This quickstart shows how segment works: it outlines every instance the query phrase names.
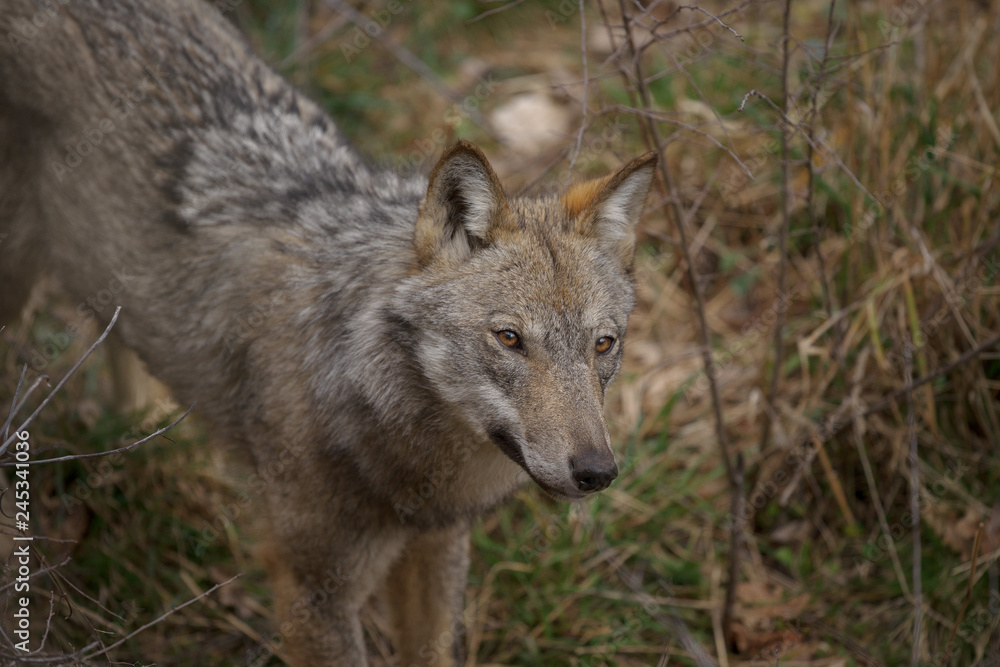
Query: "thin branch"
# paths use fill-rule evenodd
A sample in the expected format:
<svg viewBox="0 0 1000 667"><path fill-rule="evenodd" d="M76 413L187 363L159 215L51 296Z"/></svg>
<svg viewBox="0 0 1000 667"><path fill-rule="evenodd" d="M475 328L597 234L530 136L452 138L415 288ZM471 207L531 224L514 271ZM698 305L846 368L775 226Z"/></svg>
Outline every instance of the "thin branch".
<svg viewBox="0 0 1000 667"><path fill-rule="evenodd" d="M308 57L312 52L315 47L329 39L334 33L350 21L346 16L338 15L329 19L323 27L314 35L304 40L294 48L291 53L278 63L278 68L283 68L291 66Z"/></svg>
<svg viewBox="0 0 1000 667"><path fill-rule="evenodd" d="M730 510L733 521L730 532L729 582L726 591L722 620L723 637L728 647L734 646L732 628L736 599L737 587L736 583L739 578L739 567L744 546L744 533L747 516L746 504L744 458L740 452L735 458L735 488L731 491Z"/></svg>
<svg viewBox="0 0 1000 667"><path fill-rule="evenodd" d="M969 577L966 596L962 607L953 627L949 640L946 646L952 646L957 630L961 625L971 600L972 590L974 586L977 563L984 525L981 521L978 526L974 539L972 551Z"/></svg>
<svg viewBox="0 0 1000 667"><path fill-rule="evenodd" d="M704 299L693 259L690 254L686 225L687 217L681 208L679 198L662 146L657 126L648 115L639 114L640 118L646 121L645 126L650 143L660 153L659 170L666 186L672 216L677 224L681 247L687 267L688 278L691 283L701 330L701 351L715 410L716 435L720 445L722 456L730 482L735 484L732 462L729 455L729 446L721 410L721 398L712 372L711 337L704 306ZM651 96L643 81L641 65L635 52L630 22L627 16L624 0L619 0L622 12L625 16L626 43L629 47L633 57L632 65L635 69L637 87L644 109L652 108Z"/></svg>
<svg viewBox="0 0 1000 667"><path fill-rule="evenodd" d="M85 655L80 655L80 660L88 660L107 653L116 648L135 636L147 629L159 623L169 616L203 598L211 594L220 588L228 585L241 576L241 574L237 574L224 582L220 583L205 591L193 598L169 610L156 619L142 626L113 644L98 651Z"/></svg>
<svg viewBox="0 0 1000 667"><path fill-rule="evenodd" d="M46 397L37 408L15 431L15 433L7 438L0 447L0 457L4 454L16 438L16 434L26 428L39 413L46 407L49 402L67 381L93 352L106 338L115 324L122 307L118 306L105 330Z"/></svg>
<svg viewBox="0 0 1000 667"><path fill-rule="evenodd" d="M718 17L712 14L703 8L696 6L683 6L678 8L678 10L683 9L688 9L701 12L708 16L718 24L730 32L741 41L745 41L743 36L737 32L730 26L724 22Z"/></svg>
<svg viewBox="0 0 1000 667"><path fill-rule="evenodd" d="M11 401L11 406L2 428L0 437L5 439L9 437L9 428L14 418L18 411L18 407L14 407L18 404L18 398L27 370L27 363L23 367ZM0 331L2 331L3 327L0 327Z"/></svg>
<svg viewBox="0 0 1000 667"><path fill-rule="evenodd" d="M877 403L864 411L861 416L865 417L883 410L900 397L934 380L939 377L947 374L956 368L979 356L983 352L997 345L1000 341L1000 334L968 351L953 361L935 370L905 386L892 392ZM833 432L839 432L842 426Z"/></svg>
<svg viewBox="0 0 1000 667"><path fill-rule="evenodd" d="M913 402L912 389L906 392L907 416L907 424L909 441L910 511L913 522L911 528L913 545L912 582L914 617L911 662L912 667L919 667L923 611L922 602L922 556L920 534L921 527L920 512L920 486L918 450L916 423L916 412ZM904 346L904 380L908 386L912 383L913 353L914 348L912 342L908 340Z"/></svg>
<svg viewBox="0 0 1000 667"><path fill-rule="evenodd" d="M60 562L31 572L28 576L29 579L34 578L55 570L65 565L70 562L71 557L67 555ZM15 586L18 581L10 581L9 583L2 586L0 586L0 593Z"/></svg>
<svg viewBox="0 0 1000 667"><path fill-rule="evenodd" d="M745 41L742 35L738 33L721 19L736 13L741 13L744 9L758 0L745 0L741 4L718 14L714 15L699 7L693 6L680 6L664 19L660 20L653 17L655 22L652 28L657 40L668 39L677 35L693 32L702 28L715 24L721 25L742 41ZM710 19L660 34L654 32L657 28L670 22L681 10L695 10L704 12ZM646 15L652 17L648 10L642 8Z"/></svg>
<svg viewBox="0 0 1000 667"><path fill-rule="evenodd" d="M824 305L828 316L832 316L835 308L834 297L830 284L825 254L822 247L827 225L827 216L818 215L815 206L815 191L816 183L814 145L816 118L819 112L819 93L825 79L827 65L834 35L834 13L836 0L831 0L827 20L827 33L815 83L812 88L810 118L807 128L810 141L807 146L808 181L806 207L810 217L815 236L815 249L818 265ZM834 350L839 350L839 346L834 346ZM840 330L847 330L843 326Z"/></svg>
<svg viewBox="0 0 1000 667"><path fill-rule="evenodd" d="M696 78L689 73L686 67L678 60L673 52L664 45L665 40L657 39L654 42L659 46L661 50L672 62L677 72L681 73L696 92L699 98L710 110L716 121L730 143L732 145L732 139L729 134L729 131L715 107L702 91L701 87ZM648 10L643 9L643 11L648 12Z"/></svg>
<svg viewBox="0 0 1000 667"><path fill-rule="evenodd" d="M488 17L508 10L518 5L522 4L525 0L514 0L500 7L489 10L465 22L468 24L475 23Z"/></svg>
<svg viewBox="0 0 1000 667"><path fill-rule="evenodd" d="M782 175L782 214L779 232L779 263L778 292L783 299L787 294L787 242L790 224L792 200L789 154L789 140L787 128L784 123L780 124ZM777 397L784 359L784 332L787 308L778 309L774 330L774 361L766 400L767 404L773 406ZM786 0L783 18L783 61L781 77L782 91L782 114L788 118L790 96L788 85L791 40L790 35L790 20L792 0ZM759 446L760 451L765 451L772 427L772 419L765 415Z"/></svg>
<svg viewBox="0 0 1000 667"><path fill-rule="evenodd" d="M652 596L641 588L635 577L625 570L620 563L614 566L618 578L627 586L640 601L644 610L673 635L677 638L684 649L694 661L698 667L717 667L717 663L708 655L703 647L694 638L683 619L674 613L664 613L656 608L658 604ZM598 539L603 543L604 548L611 549L602 536Z"/></svg>
<svg viewBox="0 0 1000 667"><path fill-rule="evenodd" d="M425 79L439 94L456 104L462 105L465 101L462 96L447 85L430 67L405 47L388 37L384 31L379 31L373 37L379 42L403 64ZM343 0L323 0L329 7L346 16L357 26L363 30L365 26L370 20ZM498 139L487 119L477 109L465 109L471 120L494 139Z"/></svg>
<svg viewBox="0 0 1000 667"><path fill-rule="evenodd" d="M42 384L49 380L49 375L39 375L18 402L18 395L16 391L12 400L12 409L9 414L8 420L12 420L21 410L33 392ZM4 438L9 438L9 422L5 424L4 431ZM22 371L22 380L27 369L26 363ZM21 385L20 379L18 383L18 389ZM13 404L16 400L16 405Z"/></svg>
<svg viewBox="0 0 1000 667"><path fill-rule="evenodd" d="M733 150L708 133L695 126L647 109L639 109L622 105L616 105L609 108L602 109L602 113L606 113L610 110L617 110L621 112L651 119L660 122L674 125L682 129L699 135L711 142L718 148L725 151L742 170L750 180L756 180L752 172Z"/></svg>
<svg viewBox="0 0 1000 667"><path fill-rule="evenodd" d="M579 10L581 30L581 56L583 71L582 116L580 126L577 133L575 145L567 172L566 180L563 187L568 187L572 175L572 171L581 150L584 131L587 125L587 120L589 77L587 53L586 22L584 8L584 0L579 0Z"/></svg>
<svg viewBox="0 0 1000 667"><path fill-rule="evenodd" d="M46 459L32 460L31 463L33 465L103 457L128 451L163 434L171 429L187 417L194 408L196 404L192 404L190 408L182 415L167 426L163 427L141 439L128 445L115 449L106 451L83 454L68 455L60 457ZM0 467L10 467L14 464L7 464Z"/></svg>
<svg viewBox="0 0 1000 667"><path fill-rule="evenodd" d="M866 450L862 433L860 416L856 415L851 422L854 426L854 439L873 505L877 515L881 529L886 541L889 553L897 578L904 595L910 598L910 593L887 518L886 512L880 496L872 468Z"/></svg>
<svg viewBox="0 0 1000 667"><path fill-rule="evenodd" d="M649 116L641 116L647 140L661 155L658 164L663 183L667 190L670 208L680 236L680 244L693 294L700 327L701 341L701 355L712 398L716 436L732 494L738 494L743 487L742 480L737 479L737 469L743 470L739 461L735 467L731 459L730 448L721 406L721 397L715 378L711 347L711 335L707 322L703 295L689 244L686 227L688 219L679 202L679 195L662 148L658 127ZM624 0L619 0L625 29L625 43L631 55L630 68L626 75L634 74L634 82L644 109L651 109L653 105L650 93L646 85L640 56L636 49L631 27L631 19ZM732 535L733 544L741 544L742 523L738 516L730 529L739 535ZM741 547L730 553L730 559L740 559ZM732 609L728 604L723 619L732 620ZM730 571L739 572L739 564L731 564ZM737 582L731 579L728 586L735 587ZM727 642L732 638L727 634ZM724 624L724 630L730 630Z"/></svg>
<svg viewBox="0 0 1000 667"><path fill-rule="evenodd" d="M751 89L744 97L738 111L743 111L746 103L751 97L761 98L780 115L781 119L788 127L793 128L826 158L835 163L838 167L866 197L880 207L884 208L884 204L870 191L844 163L836 152L828 147L823 140L810 138L802 128L800 124L795 122L765 94L756 89Z"/></svg>

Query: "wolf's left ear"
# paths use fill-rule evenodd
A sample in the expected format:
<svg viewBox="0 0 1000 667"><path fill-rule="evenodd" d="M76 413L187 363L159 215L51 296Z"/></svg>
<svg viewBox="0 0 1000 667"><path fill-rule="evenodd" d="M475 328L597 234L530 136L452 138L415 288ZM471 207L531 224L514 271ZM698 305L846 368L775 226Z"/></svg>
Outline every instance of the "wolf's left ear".
<svg viewBox="0 0 1000 667"><path fill-rule="evenodd" d="M498 179L483 153L474 145L466 141L460 141L443 154L430 176L427 194L421 204L415 231L415 245L419 261L422 266L441 256L456 260L464 259L477 249L491 243L505 230L517 226Z"/></svg>
<svg viewBox="0 0 1000 667"><path fill-rule="evenodd" d="M573 220L575 230L585 236L596 237L610 254L616 257L627 267L631 267L634 253L635 230L653 179L658 157L657 153L649 152L631 161L614 174L574 185L569 188L562 198L563 205Z"/></svg>

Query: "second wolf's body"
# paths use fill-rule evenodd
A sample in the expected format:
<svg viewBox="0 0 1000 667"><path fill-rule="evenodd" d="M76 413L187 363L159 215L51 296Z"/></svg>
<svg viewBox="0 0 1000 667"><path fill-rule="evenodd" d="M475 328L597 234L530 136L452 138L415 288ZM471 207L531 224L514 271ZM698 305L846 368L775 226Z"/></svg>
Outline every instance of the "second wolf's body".
<svg viewBox="0 0 1000 667"><path fill-rule="evenodd" d="M261 497L263 556L277 591L277 628L293 665L360 664L364 659L358 610L375 593L388 598L403 664L447 664L468 561L468 522L506 498L529 476L556 497L575 499L604 488L617 473L601 411L604 391L617 370L633 293L631 274L633 230L652 176L652 157L635 160L614 176L577 187L561 198L508 199L479 149L461 143L445 153L429 180L372 168L356 155L323 112L267 67L211 6L181 0L59 3L2 0L0 33L10 36L0 56L0 234L0 325L15 317L38 273L52 271L72 294L105 321L116 304L123 307L115 332L184 403L189 403L256 468L249 490ZM114 284L114 304L93 305Z"/></svg>

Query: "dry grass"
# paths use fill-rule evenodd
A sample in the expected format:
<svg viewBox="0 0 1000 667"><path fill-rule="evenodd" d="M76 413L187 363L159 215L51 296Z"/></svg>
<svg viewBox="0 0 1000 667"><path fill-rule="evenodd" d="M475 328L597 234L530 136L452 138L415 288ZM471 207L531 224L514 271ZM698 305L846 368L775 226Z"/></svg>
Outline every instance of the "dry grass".
<svg viewBox="0 0 1000 667"><path fill-rule="evenodd" d="M621 450L622 476L599 500L570 507L551 503L533 490L477 527L466 620L476 664L557 665L699 664L698 651L725 665L967 664L999 658L1000 548L1000 287L1000 194L997 171L1000 7L993 3L792 1L785 40L785 2L703 3L701 12L667 3L604 3L586 7L586 87L576 2L523 3L469 25L463 21L493 7L468 2L399 14L384 32L424 61L489 120L517 95L542 94L571 119L556 140L529 154L498 144L498 128L482 128L376 44L345 61L353 29L320 3L284 9L244 5L235 14L263 51L325 102L363 149L402 156L405 167L426 168L455 137L481 142L508 182L563 184L570 162L576 175L597 173L646 148L662 151L666 171L644 221L638 275L639 297L622 374L608 401L609 420ZM64 651L89 637L109 642L236 572L249 573L224 594L187 608L120 648L117 659L174 664L240 664L269 637L266 590L240 530L227 522L211 541L203 533L239 496L218 480L200 443L188 432L115 463L84 503L83 519L56 501L45 529L83 541L65 567L53 642ZM105 448L133 426L98 407L103 372L89 366L40 433L43 443L68 442L73 452ZM42 349L73 315L55 310L15 341L17 351ZM71 495L99 464L81 462L50 474L51 497ZM386 651L375 614L369 622L374 653ZM489 67L499 85L481 97L476 91ZM747 509L732 516L732 493L742 487ZM717 398L705 369L706 339ZM5 388L17 381L12 353ZM718 417L731 465L723 464ZM733 559L732 529L743 526ZM77 343L59 351L72 360Z"/></svg>

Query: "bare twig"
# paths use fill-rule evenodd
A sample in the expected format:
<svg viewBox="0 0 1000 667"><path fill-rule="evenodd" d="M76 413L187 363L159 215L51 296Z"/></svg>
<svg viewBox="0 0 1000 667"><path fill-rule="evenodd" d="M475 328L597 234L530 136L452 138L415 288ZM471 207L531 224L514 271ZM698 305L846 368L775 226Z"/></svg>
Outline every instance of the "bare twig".
<svg viewBox="0 0 1000 667"><path fill-rule="evenodd" d="M790 128L794 129L803 136L805 140L826 158L835 163L838 167L867 198L878 206L884 208L883 202L871 192L845 164L838 154L827 146L825 142L819 139L809 137L800 124L792 121L790 117L764 93L756 89L751 89L744 97L738 111L743 111L746 103L751 98L759 98L763 100L775 111L780 115L782 121Z"/></svg>
<svg viewBox="0 0 1000 667"><path fill-rule="evenodd" d="M378 41L403 64L425 79L437 93L456 104L463 104L464 100L460 94L448 86L430 67L410 51L394 40L389 38L383 30L373 36ZM329 7L346 16L356 25L363 30L369 19L355 9L344 0L323 0ZM463 109L469 116L471 120L494 139L498 139L487 119L477 109Z"/></svg>
<svg viewBox="0 0 1000 667"><path fill-rule="evenodd" d="M147 629L159 623L171 615L209 595L219 589L228 585L240 577L242 574L237 574L226 581L218 584L187 601L169 610L156 619L142 626L118 641L98 651L85 655L81 655L79 659L88 660L103 655L116 648L135 636Z"/></svg>
<svg viewBox="0 0 1000 667"><path fill-rule="evenodd" d="M475 17L465 22L468 24L475 23L488 17L508 10L518 5L522 4L525 0L514 0L500 7L492 9L482 13ZM582 13L582 7L581 9L581 15Z"/></svg>
<svg viewBox="0 0 1000 667"><path fill-rule="evenodd" d="M854 440L862 466L874 508L878 517L879 523L887 544L887 548L900 586L906 596L910 598L910 592L895 545L885 511L871 465L866 450L863 437L860 417L856 415L852 422L854 426Z"/></svg>
<svg viewBox="0 0 1000 667"><path fill-rule="evenodd" d="M672 613L664 613L658 610L656 600L635 581L635 577L631 575L620 565L615 565L615 571L617 575L633 592L640 601L643 607L651 616L674 636L676 637L698 667L717 667L717 663L708 655L703 647L696 641L682 618Z"/></svg>
<svg viewBox="0 0 1000 667"><path fill-rule="evenodd" d="M753 173L749 168L730 147L726 146L710 134L690 124L648 109L640 109L619 105L603 109L601 113L606 113L610 110L634 115L638 117L644 117L662 123L674 125L681 129L697 134L728 154L750 180L754 180Z"/></svg>
<svg viewBox="0 0 1000 667"><path fill-rule="evenodd" d="M704 307L704 299L693 259L690 254L686 225L687 217L681 208L679 195L673 182L672 176L663 151L657 126L650 117L639 114L640 119L646 122L642 124L647 134L647 139L652 148L660 153L659 170L667 190L667 195L672 215L677 224L681 247L687 268L688 277L691 284L700 325L702 342L701 351L715 411L716 436L719 442L723 461L730 481L734 484L733 469L721 408L721 399L712 369L711 339ZM644 110L652 107L651 96L643 81L642 66L635 51L630 22L624 0L620 0L621 10L625 16L626 43L632 55L631 65L636 69L634 79Z"/></svg>
<svg viewBox="0 0 1000 667"><path fill-rule="evenodd" d="M19 406L18 401L19 394L27 371L27 363L23 367L11 401L10 409L1 429L0 430L0 436L4 439L9 438L9 428L14 418L18 411ZM0 331L2 331L3 327L0 327Z"/></svg>
<svg viewBox="0 0 1000 667"><path fill-rule="evenodd" d="M921 527L920 514L920 482L918 460L918 450L916 426L916 412L913 402L912 390L906 392L908 438L909 438L910 511L913 523L911 528L913 545L912 566L913 605L914 609L913 640L911 655L911 666L915 667L919 666L923 614L921 573L922 557L920 534ZM908 386L912 383L913 355L914 347L909 339L904 346L904 380Z"/></svg>
<svg viewBox="0 0 1000 667"><path fill-rule="evenodd" d="M711 336L705 312L704 300L690 248L686 227L689 218L682 209L678 193L663 151L657 124L648 116L640 115L648 144L660 154L659 169L667 194L670 208L680 236L680 244L693 294L700 327L701 355L712 398L716 436L732 494L739 494L744 483L736 477L737 468L732 461L721 404L721 396L715 379L711 346ZM623 74L634 82L644 110L652 108L651 96L645 82L641 58L636 49L631 27L631 19L624 0L619 0L625 31L625 43L630 55L630 71L622 67ZM727 642L731 643L731 629L732 609L728 606L723 615ZM737 517L730 529L739 532L743 529L742 523ZM741 554L739 550L730 553L730 559L739 559ZM731 564L730 571L739 572L739 564ZM736 581L731 579L728 586L735 587Z"/></svg>
<svg viewBox="0 0 1000 667"><path fill-rule="evenodd" d="M16 390L12 400L12 407L8 417L8 421L5 425L4 430L4 438L9 438L9 429L10 421L20 412L27 400L38 387L49 380L49 375L39 375L34 381L21 398L18 401L18 393ZM25 364L22 370L21 378L22 380L27 369L27 364ZM18 383L18 389L21 386L21 379Z"/></svg>
<svg viewBox="0 0 1000 667"><path fill-rule="evenodd" d="M344 26L349 20L345 15L338 15L329 19L326 23L317 33L310 37L301 41L293 50L289 55L279 62L279 67L284 68L295 64L308 57L314 48L328 39L338 30Z"/></svg>
<svg viewBox="0 0 1000 667"><path fill-rule="evenodd" d="M737 582L739 578L739 567L744 547L744 539L747 515L746 508L744 459L741 452L735 456L735 488L731 489L730 510L733 520L733 524L730 530L729 584L726 591L722 620L723 636L728 647L733 647L732 626L736 600Z"/></svg>
<svg viewBox="0 0 1000 667"><path fill-rule="evenodd" d="M985 351L994 347L1000 342L1000 334L968 351L953 361L904 386L892 392L877 403L864 411L861 416L866 417L885 409L898 398L939 377L947 374L956 368L976 358ZM835 432L842 430L838 428Z"/></svg>
<svg viewBox="0 0 1000 667"><path fill-rule="evenodd" d="M187 417L194 408L196 404L192 404L190 408L182 415L168 425L159 429L139 440L128 445L115 449L106 451L83 454L76 454L46 459L32 460L30 464L35 465L47 463L52 463L103 457L128 451L163 434L171 429ZM0 467L9 467L14 464L0 465Z"/></svg>
<svg viewBox="0 0 1000 667"><path fill-rule="evenodd" d="M982 535L984 528L984 523L979 523L974 539L972 551L970 568L967 591L963 605L955 622L948 642L945 646L953 646L956 633L962 622L971 600L972 591L975 580L976 570Z"/></svg>
<svg viewBox="0 0 1000 667"><path fill-rule="evenodd" d="M677 9L688 9L701 12L707 15L719 25L726 29L741 41L745 41L742 35L734 30L733 28L724 22L718 17L712 14L703 8L696 6L683 6Z"/></svg>
<svg viewBox="0 0 1000 667"><path fill-rule="evenodd" d="M584 131L587 126L587 117L589 86L589 74L587 54L586 22L584 8L584 0L579 0L579 9L581 32L581 56L583 71L582 113L580 126L577 133L575 145L567 172L564 188L568 186L572 175L572 171L581 150Z"/></svg>
<svg viewBox="0 0 1000 667"><path fill-rule="evenodd" d="M745 0L739 5L729 9L717 15L712 14L700 7L694 6L679 6L672 13L662 20L655 20L653 27L654 32L659 27L668 23L683 10L699 11L707 15L709 19L664 33L656 33L657 38L661 40L670 38L680 34L690 33L713 24L721 25L742 41L745 41L742 35L734 30L731 26L722 21L722 19L736 13L742 13L744 9L759 0ZM643 9L646 15L652 17L648 10Z"/></svg>
<svg viewBox="0 0 1000 667"><path fill-rule="evenodd" d="M15 430L15 433L7 438L0 447L0 457L4 454L16 438L16 433L21 431L26 428L39 413L46 407L49 402L67 381L93 352L106 338L115 324L122 307L118 306L105 330L59 382L40 404L32 414Z"/></svg>
<svg viewBox="0 0 1000 667"><path fill-rule="evenodd" d="M66 556L60 562L31 572L28 576L29 579L34 578L55 570L65 565L70 562L71 558L70 556ZM12 580L7 584L0 586L0 593L15 586L17 582Z"/></svg>
<svg viewBox="0 0 1000 667"><path fill-rule="evenodd" d="M807 198L806 207L810 217L815 236L815 250L817 259L824 304L828 316L832 316L835 310L834 295L830 285L826 260L822 245L826 230L827 217L818 215L815 206L816 169L815 164L815 124L819 111L819 94L825 80L826 69L834 35L834 12L837 0L830 0L827 22L827 33L815 83L812 87L810 118L806 128L808 135L806 163L808 167L808 182L806 194ZM843 325L839 327L838 338L847 328ZM838 350L840 346L835 346L834 351Z"/></svg>
<svg viewBox="0 0 1000 667"><path fill-rule="evenodd" d="M790 224L792 201L788 130L786 124L780 123L782 174L782 214L779 232L779 263L778 292L783 298L787 293L787 242ZM778 309L774 330L774 361L766 400L769 405L773 405L777 396L784 357L784 331L787 308ZM786 0L783 21L783 62L781 78L782 86L782 111L785 118L789 116L789 96L788 83L791 39L790 30L791 0ZM765 415L759 446L760 451L766 451L772 425L771 419Z"/></svg>

